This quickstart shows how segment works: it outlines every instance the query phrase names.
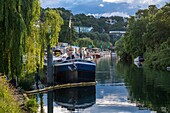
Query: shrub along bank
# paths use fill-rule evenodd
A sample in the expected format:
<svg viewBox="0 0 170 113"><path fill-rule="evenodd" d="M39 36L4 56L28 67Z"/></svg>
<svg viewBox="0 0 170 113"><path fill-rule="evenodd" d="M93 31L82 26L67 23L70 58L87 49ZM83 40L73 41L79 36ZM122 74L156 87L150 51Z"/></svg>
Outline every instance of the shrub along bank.
<svg viewBox="0 0 170 113"><path fill-rule="evenodd" d="M9 86L7 82L1 77L0 78L0 113L23 113L23 112L20 107L19 104L13 94L14 94L14 89L13 91L12 86Z"/></svg>

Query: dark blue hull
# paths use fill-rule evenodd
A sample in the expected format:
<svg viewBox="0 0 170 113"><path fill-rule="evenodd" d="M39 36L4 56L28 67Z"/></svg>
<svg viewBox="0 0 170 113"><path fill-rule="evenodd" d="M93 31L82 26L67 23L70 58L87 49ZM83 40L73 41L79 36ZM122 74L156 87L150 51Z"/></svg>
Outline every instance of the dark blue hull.
<svg viewBox="0 0 170 113"><path fill-rule="evenodd" d="M96 90L95 86L85 86L87 87L82 87L70 88L58 89L54 91L54 99L55 103L63 107L69 109L67 110L73 111L81 109L84 109L89 107L95 104L96 100Z"/></svg>
<svg viewBox="0 0 170 113"><path fill-rule="evenodd" d="M95 76L96 64L94 62L88 61L82 60L84 61L75 61L65 62L58 64L54 65L54 82L57 83L70 83L87 82L95 82Z"/></svg>

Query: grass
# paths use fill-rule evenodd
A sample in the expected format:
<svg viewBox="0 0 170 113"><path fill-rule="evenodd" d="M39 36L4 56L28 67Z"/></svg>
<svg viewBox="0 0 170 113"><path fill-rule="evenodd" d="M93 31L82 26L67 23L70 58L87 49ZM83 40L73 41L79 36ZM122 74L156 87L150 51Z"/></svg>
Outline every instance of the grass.
<svg viewBox="0 0 170 113"><path fill-rule="evenodd" d="M5 79L0 76L0 113L23 113L23 112L20 107L19 104L13 94L14 94L14 91L11 85L10 87L9 85L6 81Z"/></svg>

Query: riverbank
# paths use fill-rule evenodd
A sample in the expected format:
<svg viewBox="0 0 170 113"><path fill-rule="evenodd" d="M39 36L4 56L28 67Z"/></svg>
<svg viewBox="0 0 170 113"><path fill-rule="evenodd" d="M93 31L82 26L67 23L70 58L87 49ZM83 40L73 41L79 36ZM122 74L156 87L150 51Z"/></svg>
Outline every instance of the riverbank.
<svg viewBox="0 0 170 113"><path fill-rule="evenodd" d="M19 88L17 89L11 85L11 84L7 82L4 76L0 76L0 113L26 113L28 112L25 107L25 105L27 101L23 94L22 94L20 89Z"/></svg>

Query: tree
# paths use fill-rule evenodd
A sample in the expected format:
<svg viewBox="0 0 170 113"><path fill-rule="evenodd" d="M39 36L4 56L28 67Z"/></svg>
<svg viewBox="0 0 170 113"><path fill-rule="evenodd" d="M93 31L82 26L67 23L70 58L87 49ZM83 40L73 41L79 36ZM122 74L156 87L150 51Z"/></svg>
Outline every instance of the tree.
<svg viewBox="0 0 170 113"><path fill-rule="evenodd" d="M93 41L89 38L81 38L77 40L77 44L81 47L89 47L87 46L92 45L93 48L94 46Z"/></svg>
<svg viewBox="0 0 170 113"><path fill-rule="evenodd" d="M58 40L58 34L63 21L57 11L47 11L44 15L47 17L43 20L44 19L39 20L40 18L40 4L39 0L18 0L14 1L6 0L1 0L0 9L0 33L1 31L0 38L0 72L5 74L6 75L10 74L12 79L16 76L19 78L19 82L23 80L21 77L25 77L32 78L34 77L29 75L33 75L36 69L36 65L40 65L40 68L44 67L43 66L44 59L43 55L44 55L45 44L47 44L48 40L45 36L48 30L48 27L50 24L52 33L51 38L52 36L51 42L52 44L56 44ZM26 58L24 64L23 61L24 57L25 58ZM27 81L29 81L28 78ZM43 23L40 22L42 21Z"/></svg>
<svg viewBox="0 0 170 113"><path fill-rule="evenodd" d="M48 33L51 32L51 39L48 38L50 37L44 36L45 40L46 43L50 43L49 42L53 45L57 45L56 44L58 41L59 33L61 29L61 27L63 24L63 20L60 15L61 14L59 14L54 10L48 9L50 10L46 10L44 16L45 16L44 19L45 17L44 21L45 20L43 25L43 29L46 35L50 34Z"/></svg>
<svg viewBox="0 0 170 113"><path fill-rule="evenodd" d="M24 67L22 63L23 54L25 54L26 50L26 42L29 37L31 34L32 25L36 23L34 23L39 17L39 9L40 7L39 0L29 1L31 0L23 0L25 1L18 0L14 1L4 0L6 1L1 1L0 8L0 33L1 31L0 40L0 47L1 45L0 55L1 59L0 60L0 67L2 67L0 70L3 73L7 75L7 74L11 74L12 78L14 78L14 75L19 76L21 76L23 72L23 67Z"/></svg>
<svg viewBox="0 0 170 113"><path fill-rule="evenodd" d="M123 55L126 54L126 56L130 56L127 58L132 59L139 55L143 55L145 58L145 65L147 65L153 68L162 69L166 69L167 66L170 65L169 58L168 56L170 52L169 45L169 40L168 42L170 35L169 31L170 29L170 15L169 17L170 11L170 3L167 3L166 5L159 9L157 9L155 5L151 5L148 9L140 10L137 11L136 15L130 18L128 22L128 28L126 33L125 36L118 41L116 43L116 48L117 52L121 55L121 59ZM124 44L120 44L121 41ZM119 48L124 47L121 49Z"/></svg>

